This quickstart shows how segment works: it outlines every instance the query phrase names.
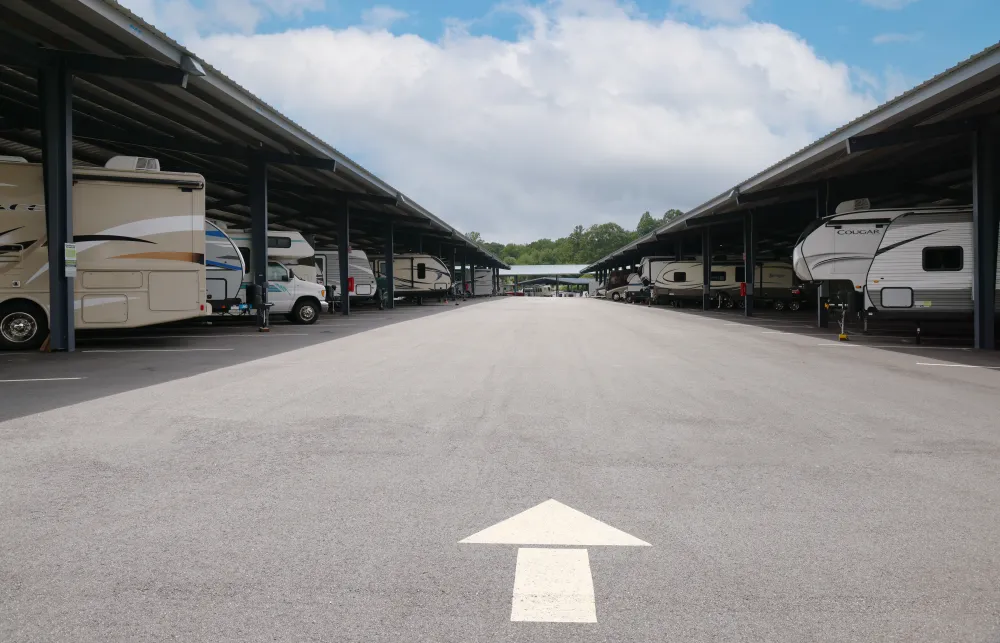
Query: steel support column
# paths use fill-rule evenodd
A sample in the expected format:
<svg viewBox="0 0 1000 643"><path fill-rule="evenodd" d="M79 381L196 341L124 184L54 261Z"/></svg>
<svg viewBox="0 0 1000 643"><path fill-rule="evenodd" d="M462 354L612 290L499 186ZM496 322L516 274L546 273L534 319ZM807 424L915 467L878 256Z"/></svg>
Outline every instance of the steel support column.
<svg viewBox="0 0 1000 643"><path fill-rule="evenodd" d="M466 270L467 252L463 249L461 261L462 288L462 299L466 299L466 288L467 284L466 277Z"/></svg>
<svg viewBox="0 0 1000 643"><path fill-rule="evenodd" d="M829 284L825 282L821 282L817 289L817 327L826 329L829 325L829 316L827 306L829 295ZM816 218L820 219L824 217L826 213L826 200L828 192L826 189L816 190L815 200Z"/></svg>
<svg viewBox="0 0 1000 643"><path fill-rule="evenodd" d="M711 306L711 243L710 226L706 226L702 233L703 287L703 310L709 310Z"/></svg>
<svg viewBox="0 0 1000 643"><path fill-rule="evenodd" d="M676 261L681 261L683 257L683 239L677 239L675 243L674 253Z"/></svg>
<svg viewBox="0 0 1000 643"><path fill-rule="evenodd" d="M252 281L258 291L260 298L260 304L256 306L258 328L262 331L268 330L269 324L267 303L269 284L267 276L268 249L268 167L262 156L253 155L250 160L248 181L251 223L251 259Z"/></svg>
<svg viewBox="0 0 1000 643"><path fill-rule="evenodd" d="M973 140L973 254L974 344L977 349L995 350L995 336L996 277L998 242L998 211L1000 207L1000 147L997 140L997 130L992 127L982 127L975 132Z"/></svg>
<svg viewBox="0 0 1000 643"><path fill-rule="evenodd" d="M44 195L47 227L49 296L49 351L75 351L74 277L66 277L65 244L73 242L72 171L72 74L61 61L49 67L41 69L39 75L40 108L42 113Z"/></svg>
<svg viewBox="0 0 1000 643"><path fill-rule="evenodd" d="M394 309L394 227L391 221L386 224L385 263L385 270L383 276L386 280L386 292L387 300L386 305L388 309Z"/></svg>
<svg viewBox="0 0 1000 643"><path fill-rule="evenodd" d="M743 226L744 240L744 263L746 291L745 300L745 316L750 317L754 314L755 263L756 245L756 241L753 211L752 209L745 214Z"/></svg>
<svg viewBox="0 0 1000 643"><path fill-rule="evenodd" d="M338 218L339 227L338 234L338 255L340 274L340 302L342 315L349 315L350 311L349 274L350 230L350 209L346 205L341 208Z"/></svg>

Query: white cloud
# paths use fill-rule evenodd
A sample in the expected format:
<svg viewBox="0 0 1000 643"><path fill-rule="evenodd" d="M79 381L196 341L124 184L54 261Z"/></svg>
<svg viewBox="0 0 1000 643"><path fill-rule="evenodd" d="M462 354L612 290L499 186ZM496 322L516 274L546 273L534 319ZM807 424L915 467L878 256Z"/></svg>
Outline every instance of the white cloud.
<svg viewBox="0 0 1000 643"><path fill-rule="evenodd" d="M876 45L900 43L911 43L916 42L922 39L923 34L919 32L914 33L884 33L876 35L871 41Z"/></svg>
<svg viewBox="0 0 1000 643"><path fill-rule="evenodd" d="M325 0L207 0L197 4L190 0L119 0L123 5L141 17L181 41L187 41L202 34L233 30L247 34L252 33L260 23L270 17L286 18L301 18L306 12L323 10L325 6Z"/></svg>
<svg viewBox="0 0 1000 643"><path fill-rule="evenodd" d="M862 3L875 8L887 10L898 10L917 1L918 0L860 0Z"/></svg>
<svg viewBox="0 0 1000 643"><path fill-rule="evenodd" d="M673 6L691 11L701 15L708 19L729 22L736 22L746 20L746 10L755 0L673 0Z"/></svg>
<svg viewBox="0 0 1000 643"><path fill-rule="evenodd" d="M368 8L362 12L362 21L365 26L375 29L388 29L395 23L408 17L408 12L388 6L380 5Z"/></svg>
<svg viewBox="0 0 1000 643"><path fill-rule="evenodd" d="M631 229L642 212L693 207L874 106L871 90L858 91L848 66L820 59L804 40L774 25L751 23L703 28L671 20L650 21L606 0L577 1L524 9L524 32L514 41L472 35L456 25L438 42L361 27L337 30L320 27L265 35L217 34L186 43L236 80L460 229L481 231L486 239L521 240L567 234L574 225L616 220Z"/></svg>

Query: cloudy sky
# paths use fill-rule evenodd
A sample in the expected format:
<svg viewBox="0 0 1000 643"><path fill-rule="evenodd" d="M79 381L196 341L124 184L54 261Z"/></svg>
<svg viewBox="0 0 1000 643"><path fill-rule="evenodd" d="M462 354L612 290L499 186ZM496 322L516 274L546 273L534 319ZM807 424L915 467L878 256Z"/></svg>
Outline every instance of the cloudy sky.
<svg viewBox="0 0 1000 643"><path fill-rule="evenodd" d="M463 231L479 230L487 240L518 241L564 236L574 227L612 220L633 229L641 212L694 207L865 111L994 42L1000 6L996 0L460 0L394 0L383 6L357 0L122 0L124 4L293 119Z"/></svg>

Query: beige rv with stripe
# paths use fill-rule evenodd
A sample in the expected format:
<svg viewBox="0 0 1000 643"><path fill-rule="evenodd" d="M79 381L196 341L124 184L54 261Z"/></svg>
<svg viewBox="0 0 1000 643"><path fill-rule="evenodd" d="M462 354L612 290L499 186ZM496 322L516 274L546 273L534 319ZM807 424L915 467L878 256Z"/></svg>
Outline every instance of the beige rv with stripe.
<svg viewBox="0 0 1000 643"><path fill-rule="evenodd" d="M156 160L117 157L107 164L112 167L149 167L155 171L99 168L75 168L73 190L73 233L78 263L75 281L75 325L79 329L136 327L207 315L206 295L204 209L205 199L204 179L198 174L159 172ZM0 348L26 348L43 342L48 327L49 275L42 169L40 164L0 161ZM31 339L27 338L32 310L41 315Z"/></svg>

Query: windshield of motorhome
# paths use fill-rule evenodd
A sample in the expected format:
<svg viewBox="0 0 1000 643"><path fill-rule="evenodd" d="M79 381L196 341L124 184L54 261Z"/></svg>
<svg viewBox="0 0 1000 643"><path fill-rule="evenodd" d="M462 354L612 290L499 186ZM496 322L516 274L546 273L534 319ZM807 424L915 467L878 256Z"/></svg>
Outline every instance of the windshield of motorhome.
<svg viewBox="0 0 1000 643"><path fill-rule="evenodd" d="M0 0L0 643L139 641L401 643L1000 643L1000 38L998 0L384 0Z"/></svg>

